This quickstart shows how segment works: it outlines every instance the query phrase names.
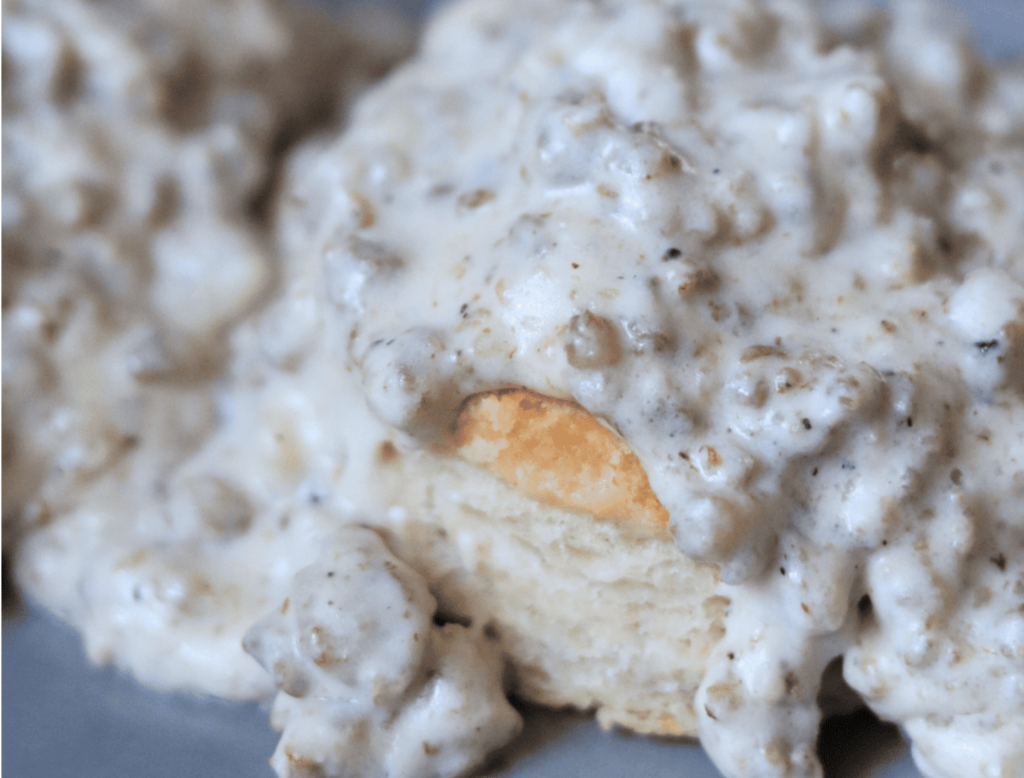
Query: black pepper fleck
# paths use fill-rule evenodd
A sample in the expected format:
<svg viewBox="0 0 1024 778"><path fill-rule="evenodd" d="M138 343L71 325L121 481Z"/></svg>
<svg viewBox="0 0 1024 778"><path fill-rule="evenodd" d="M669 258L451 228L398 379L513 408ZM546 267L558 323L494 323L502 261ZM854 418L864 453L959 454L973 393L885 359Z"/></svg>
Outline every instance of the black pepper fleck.
<svg viewBox="0 0 1024 778"><path fill-rule="evenodd" d="M872 602L870 597L868 594L864 594L858 602L857 606L859 613L863 616L868 615L872 610Z"/></svg>
<svg viewBox="0 0 1024 778"><path fill-rule="evenodd" d="M812 429L812 424L808 418L803 418L802 420L802 424L804 428L808 430Z"/></svg>

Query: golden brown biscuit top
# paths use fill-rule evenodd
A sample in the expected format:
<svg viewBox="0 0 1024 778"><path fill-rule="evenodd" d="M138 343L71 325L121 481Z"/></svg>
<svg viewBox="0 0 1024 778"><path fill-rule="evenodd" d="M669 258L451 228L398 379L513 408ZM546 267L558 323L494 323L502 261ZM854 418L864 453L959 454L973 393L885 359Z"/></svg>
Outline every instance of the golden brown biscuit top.
<svg viewBox="0 0 1024 778"><path fill-rule="evenodd" d="M468 399L459 415L453 441L459 455L512 484L530 497L555 506L588 512L600 518L611 520L637 531L667 535L668 513L654 494L639 460L618 434L577 403L546 396L527 389L515 388L475 394Z"/></svg>

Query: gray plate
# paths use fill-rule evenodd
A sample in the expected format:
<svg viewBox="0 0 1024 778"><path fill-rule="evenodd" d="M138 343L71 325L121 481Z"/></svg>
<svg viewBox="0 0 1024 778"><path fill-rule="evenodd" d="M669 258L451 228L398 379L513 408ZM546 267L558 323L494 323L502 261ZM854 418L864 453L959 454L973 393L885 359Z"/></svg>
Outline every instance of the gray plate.
<svg viewBox="0 0 1024 778"><path fill-rule="evenodd" d="M9 778L276 778L267 761L278 739L267 723L267 710L257 705L239 705L182 694L158 694L142 687L120 671L88 664L75 631L46 614L29 609L5 621L3 629L3 768ZM703 751L693 742L639 737L617 731L605 732L587 715L525 707L526 728L520 739L498 755L479 778L628 778L641 774L649 778L721 778ZM844 743L843 748L827 748L825 754L833 767L830 778L920 778L897 731L863 719L852 718L831 729L832 740Z"/></svg>
<svg viewBox="0 0 1024 778"><path fill-rule="evenodd" d="M28 609L3 623L2 678L4 776L15 778L274 778L267 762L278 738L267 723L267 711L255 705L243 706L184 695L157 694L142 688L114 669L89 666L73 631L46 615ZM649 778L716 778L720 775L697 745L601 731L591 718L578 714L529 709L525 710L527 725L522 738L503 752L483 774L497 778L622 778L639 775ZM830 778L920 778L895 730L859 718L839 723L828 731L828 741L844 744L824 748ZM1024 57L1024 0L962 0L957 4L974 26L980 46L992 56ZM419 16L431 0L408 0L394 3Z"/></svg>

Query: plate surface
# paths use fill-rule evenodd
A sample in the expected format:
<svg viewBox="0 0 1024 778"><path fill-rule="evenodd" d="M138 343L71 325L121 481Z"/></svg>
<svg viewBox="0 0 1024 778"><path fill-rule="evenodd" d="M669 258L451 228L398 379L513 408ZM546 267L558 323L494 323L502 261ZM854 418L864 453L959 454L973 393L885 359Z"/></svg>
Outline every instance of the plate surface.
<svg viewBox="0 0 1024 778"><path fill-rule="evenodd" d="M144 688L116 669L94 667L85 660L76 632L47 614L28 608L3 623L2 675L4 775L17 778L276 778L267 761L276 746L277 734L268 726L268 711L258 705L239 705L182 694L160 694ZM590 715L525 707L526 729L518 740L502 752L477 778L622 778L720 778L720 774L696 743L633 736L623 732L603 732ZM920 778L895 728L883 729L856 720L845 722L835 738L847 744L842 752L828 751L837 766L829 778Z"/></svg>

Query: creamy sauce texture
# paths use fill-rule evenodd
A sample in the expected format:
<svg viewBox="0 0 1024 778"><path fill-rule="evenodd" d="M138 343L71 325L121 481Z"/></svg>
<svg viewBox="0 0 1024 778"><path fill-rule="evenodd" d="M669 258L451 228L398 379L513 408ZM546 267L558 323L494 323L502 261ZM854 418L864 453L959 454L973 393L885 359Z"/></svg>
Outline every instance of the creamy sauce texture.
<svg viewBox="0 0 1024 778"><path fill-rule="evenodd" d="M425 33L419 55L359 102L344 134L307 143L292 154L278 194L276 293L255 303L261 312L230 331L231 365L198 395L210 415L194 438L126 462L68 500L57 518L27 537L20 575L35 595L79 626L94 659L114 659L151 683L251 699L278 690L272 720L284 733L272 763L281 775L453 776L469 770L520 727L503 694L530 663L522 645L487 628L492 592L469 604L452 592L488 592L487 530L423 531L447 502L471 504L473 489L500 489L482 469L479 484L449 478L450 438L472 403L503 429L489 399L523 387L553 407L573 402L622 444L607 456L641 466L635 540L586 560L589 580L644 582L641 558L686 582L686 593L656 591L654 611L690 597L704 619L673 643L695 664L662 691L687 699L657 724L614 710L602 722L670 734L696 734L727 778L822 775L814 749L821 715L816 699L825 667L842 656L844 679L879 716L902 725L927 778L1017 777L1024 751L1024 71L979 60L935 5L901 2L889 18L844 14L801 0L578 2L472 0L446 5ZM525 578L543 565L512 542L493 554ZM531 462L504 461L495 473L514 487L529 481ZM246 284L198 269L211 300ZM501 437L461 456L483 465L500 458ZM650 664L679 661L652 639ZM612 688L628 669L607 667L601 680ZM558 503L559 482L529 496ZM159 293L150 304L158 313L175 307ZM24 511L43 509L29 489ZM205 240L201 251L234 252ZM175 260L167 273L192 272Z"/></svg>
<svg viewBox="0 0 1024 778"><path fill-rule="evenodd" d="M502 681L502 661L494 642L456 623L436 627L431 620L437 606L423 578L390 553L371 529L350 527L333 540L334 553L297 573L282 607L253 626L244 639L244 647L272 674L279 693L272 714L273 724L284 732L271 763L281 775L301 774L307 766L328 775L391 776L458 775L479 764L490 751L511 739L521 729L521 718L506 699Z"/></svg>
<svg viewBox="0 0 1024 778"><path fill-rule="evenodd" d="M1023 644L1021 486L1024 475L1024 287L1022 283L1022 153L1018 105L996 103L1003 84L1020 83L1020 71L986 71L928 5L904 4L873 46L853 45L825 31L808 4L539 4L517 12L497 3L460 4L446 13L425 40L423 58L362 104L355 125L339 144L295 162L298 214L321 213L308 256L324 258L326 286L374 414L417 440L429 442L459 400L474 392L512 384L575 401L613 425L638 456L670 520L677 547L690 557L718 563L731 612L696 699L702 741L726 775L816 775L817 682L829 661L842 654L845 678L879 714L902 723L914 739L914 755L928 775L1012 775L1020 755Z"/></svg>

